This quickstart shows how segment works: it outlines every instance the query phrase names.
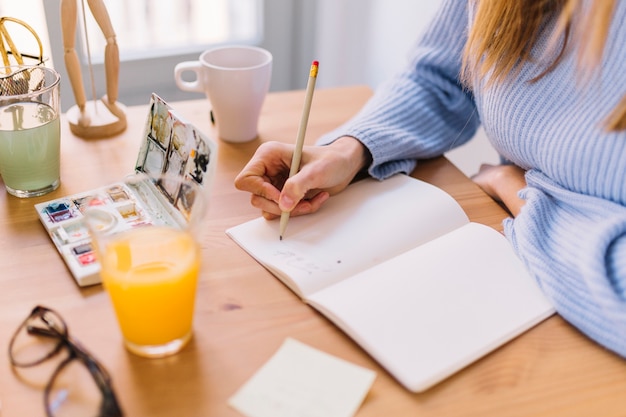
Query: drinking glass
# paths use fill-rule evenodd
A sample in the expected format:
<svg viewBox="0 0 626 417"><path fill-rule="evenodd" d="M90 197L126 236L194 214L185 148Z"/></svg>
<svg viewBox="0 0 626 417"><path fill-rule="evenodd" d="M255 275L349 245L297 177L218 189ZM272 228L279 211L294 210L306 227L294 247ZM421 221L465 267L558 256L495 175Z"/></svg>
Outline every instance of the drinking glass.
<svg viewBox="0 0 626 417"><path fill-rule="evenodd" d="M60 183L60 145L59 94L60 76L54 69L40 65L36 66L14 66L0 67L0 174L9 193L18 197L32 197L42 195L57 189Z"/></svg>
<svg viewBox="0 0 626 417"><path fill-rule="evenodd" d="M200 267L200 251L198 236L201 220L207 208L207 197L203 188L191 179L180 176L163 174L155 176L136 174L125 179L125 183L140 199L142 208L149 211L150 224L144 224L120 231L116 229L112 216L103 206L93 206L85 211L85 218L93 239L103 284L109 294L127 349L136 354L147 357L160 357L173 354L181 350L191 338L196 289Z"/></svg>

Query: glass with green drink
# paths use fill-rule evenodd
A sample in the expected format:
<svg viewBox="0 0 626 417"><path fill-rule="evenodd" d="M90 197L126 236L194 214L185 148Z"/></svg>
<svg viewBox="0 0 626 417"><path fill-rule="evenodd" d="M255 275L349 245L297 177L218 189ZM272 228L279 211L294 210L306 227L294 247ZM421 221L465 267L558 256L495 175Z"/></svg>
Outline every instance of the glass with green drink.
<svg viewBox="0 0 626 417"><path fill-rule="evenodd" d="M0 67L0 174L8 192L16 197L32 197L42 195L55 190L60 184L60 111L59 95L60 75L53 69L40 65L35 66L16 66Z"/></svg>

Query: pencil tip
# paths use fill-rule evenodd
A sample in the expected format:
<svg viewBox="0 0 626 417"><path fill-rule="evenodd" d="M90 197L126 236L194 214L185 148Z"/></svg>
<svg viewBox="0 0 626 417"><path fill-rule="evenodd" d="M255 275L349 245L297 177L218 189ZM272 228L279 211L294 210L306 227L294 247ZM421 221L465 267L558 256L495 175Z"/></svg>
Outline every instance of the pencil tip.
<svg viewBox="0 0 626 417"><path fill-rule="evenodd" d="M282 242L283 239L283 236L281 235L280 234L279 238Z"/></svg>

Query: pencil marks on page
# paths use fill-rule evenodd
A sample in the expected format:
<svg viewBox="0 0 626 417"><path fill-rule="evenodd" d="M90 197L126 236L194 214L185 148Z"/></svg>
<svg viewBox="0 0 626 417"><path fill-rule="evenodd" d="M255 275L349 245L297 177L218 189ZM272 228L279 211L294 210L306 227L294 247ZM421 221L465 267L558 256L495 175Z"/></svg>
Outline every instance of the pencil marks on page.
<svg viewBox="0 0 626 417"><path fill-rule="evenodd" d="M318 273L326 273L331 272L331 268L321 265L309 256L304 256L290 249L279 249L274 252L273 257L291 268L299 270L309 275L312 275Z"/></svg>

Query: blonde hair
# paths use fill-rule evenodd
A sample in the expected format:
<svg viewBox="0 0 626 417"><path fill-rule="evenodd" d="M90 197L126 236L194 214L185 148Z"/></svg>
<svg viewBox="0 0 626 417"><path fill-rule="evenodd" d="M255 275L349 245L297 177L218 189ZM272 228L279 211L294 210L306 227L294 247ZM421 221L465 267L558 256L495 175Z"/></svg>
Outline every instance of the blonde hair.
<svg viewBox="0 0 626 417"><path fill-rule="evenodd" d="M546 62L542 72L529 81L533 82L543 77L557 66L566 52L572 37L576 37L579 69L582 73L590 73L600 64L610 25L613 11L618 0L596 0L591 2L589 7L583 10L583 0L473 0L475 4L475 19L470 29L464 51L461 77L466 86L474 75L483 79L490 73L488 84L501 82L509 75L518 72L523 64L532 60L531 51L539 37L548 18L557 17L557 27L552 39L552 46L560 45L551 62ZM610 131L619 131L626 130L626 94L605 120L605 128ZM573 34L571 28L574 20L580 23L579 29Z"/></svg>

